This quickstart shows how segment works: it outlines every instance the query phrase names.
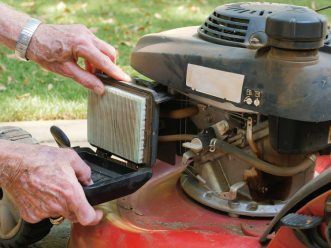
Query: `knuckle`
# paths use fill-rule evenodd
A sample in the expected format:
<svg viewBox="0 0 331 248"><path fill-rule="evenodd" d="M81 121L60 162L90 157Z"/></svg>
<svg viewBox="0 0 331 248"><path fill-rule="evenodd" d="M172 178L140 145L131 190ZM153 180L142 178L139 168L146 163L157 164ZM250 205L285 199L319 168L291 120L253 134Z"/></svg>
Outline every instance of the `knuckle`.
<svg viewBox="0 0 331 248"><path fill-rule="evenodd" d="M113 46L109 45L109 49L111 53L115 58L117 54L117 51Z"/></svg>
<svg viewBox="0 0 331 248"><path fill-rule="evenodd" d="M84 51L86 50L85 47L88 43L88 39L87 41L86 37L82 36L79 36L75 39L77 39L76 41L79 46L80 44L80 49L84 49Z"/></svg>
<svg viewBox="0 0 331 248"><path fill-rule="evenodd" d="M85 25L81 24L74 24L69 27L71 27L71 31L74 32L76 33L74 34L79 34L75 36L78 37L78 36L83 37L89 30Z"/></svg>
<svg viewBox="0 0 331 248"><path fill-rule="evenodd" d="M72 157L76 155L76 152L73 150L68 148L65 149L67 153L70 157Z"/></svg>
<svg viewBox="0 0 331 248"><path fill-rule="evenodd" d="M76 37L74 43L73 50L74 48L74 53L78 55L78 56L86 53L87 51L88 53L88 49L86 48L88 44L87 40L85 38L81 37Z"/></svg>
<svg viewBox="0 0 331 248"><path fill-rule="evenodd" d="M45 212L45 211L36 210L36 213L35 218L37 221L37 222L50 216L50 215L49 211Z"/></svg>
<svg viewBox="0 0 331 248"><path fill-rule="evenodd" d="M49 206L49 215L52 216L63 215L64 211L64 209L60 204L53 202L54 203L50 203Z"/></svg>
<svg viewBox="0 0 331 248"><path fill-rule="evenodd" d="M77 30L79 35L77 35L74 37L74 41L76 45L80 45L84 47L85 46L91 43L90 30L84 25L78 24L77 26Z"/></svg>
<svg viewBox="0 0 331 248"><path fill-rule="evenodd" d="M65 149L66 153L66 155L65 153L67 159L68 159L70 163L74 162L77 158L78 156L75 151L74 151L70 149Z"/></svg>
<svg viewBox="0 0 331 248"><path fill-rule="evenodd" d="M29 211L30 212L24 211L23 210L20 214L22 219L29 223L30 223L34 224L39 222L40 220L41 222L41 218L39 218L33 213Z"/></svg>
<svg viewBox="0 0 331 248"><path fill-rule="evenodd" d="M75 195L72 185L68 183L64 189L63 188L62 193L65 199L67 199L68 203L72 202L72 201L75 197Z"/></svg>
<svg viewBox="0 0 331 248"><path fill-rule="evenodd" d="M77 27L79 31L87 31L88 29L85 25L81 24L76 24Z"/></svg>

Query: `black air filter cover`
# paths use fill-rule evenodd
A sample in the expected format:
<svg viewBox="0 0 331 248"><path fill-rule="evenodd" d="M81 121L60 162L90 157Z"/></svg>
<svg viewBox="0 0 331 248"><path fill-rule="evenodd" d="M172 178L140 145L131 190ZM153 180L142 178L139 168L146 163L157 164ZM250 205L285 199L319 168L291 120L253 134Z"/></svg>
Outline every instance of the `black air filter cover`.
<svg viewBox="0 0 331 248"><path fill-rule="evenodd" d="M291 9L290 9L272 14L267 18L266 32L269 38L269 45L280 48L300 50L311 49L316 49L323 46L327 33L327 21L326 17L318 14L312 10L307 8L291 6Z"/></svg>

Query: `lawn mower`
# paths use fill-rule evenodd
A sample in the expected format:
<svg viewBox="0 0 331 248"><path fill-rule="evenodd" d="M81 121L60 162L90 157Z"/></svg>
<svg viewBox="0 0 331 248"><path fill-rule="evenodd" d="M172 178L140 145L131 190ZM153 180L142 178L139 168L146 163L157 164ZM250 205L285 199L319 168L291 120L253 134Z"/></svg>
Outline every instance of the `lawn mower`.
<svg viewBox="0 0 331 248"><path fill-rule="evenodd" d="M142 187L135 193L101 205L106 214L104 220L96 227L73 226L69 247L258 247L331 247L331 169L326 169L330 165L331 137L331 51L327 18L305 7L282 4L262 3L235 3L217 7L200 27L186 27L144 36L138 42L132 54L131 66L153 82L136 79L130 84L115 82L103 74L99 74L106 85L106 95L101 97L90 93L88 108L88 142L97 148L96 156L106 159L117 156L126 162L124 167L133 169L136 173L149 168L153 175L144 177Z"/></svg>
<svg viewBox="0 0 331 248"><path fill-rule="evenodd" d="M101 72L97 73L106 86L106 95L98 96L91 92L88 101L88 142L97 149L73 147L92 169L93 185L84 188L87 198L92 205L97 205L106 214L98 226L84 227L74 223L69 243L70 248L141 247L149 248L184 247L331 247L331 112L331 59L330 34L326 17L306 7L283 4L263 3L234 3L217 7L200 26L186 27L144 36L138 42L131 56L131 66L150 80L136 78L130 83L116 82ZM68 147L71 143L59 129L53 128L52 132L60 146Z"/></svg>

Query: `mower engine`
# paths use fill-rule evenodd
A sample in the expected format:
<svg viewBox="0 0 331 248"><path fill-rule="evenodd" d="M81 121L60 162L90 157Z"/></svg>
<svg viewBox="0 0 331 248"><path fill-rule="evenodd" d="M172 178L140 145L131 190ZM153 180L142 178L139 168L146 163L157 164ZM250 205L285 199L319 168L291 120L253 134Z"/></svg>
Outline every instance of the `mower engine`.
<svg viewBox="0 0 331 248"><path fill-rule="evenodd" d="M132 55L132 65L137 71L156 82L147 86L143 80L136 79L135 84L119 85L104 77L104 82L108 84L105 98L91 94L89 102L89 142L98 148L99 154L106 156L116 155L127 161L129 166L136 168L153 166L157 158L171 164L175 163L176 156L182 156L182 162L186 168L180 179L180 186L190 197L204 205L230 214L260 217L271 217L278 213L288 199L314 177L316 154L329 154L331 146L331 77L331 48L325 44L328 40L327 19L308 8L282 4L256 3L236 3L217 7L200 27L186 27L141 37Z"/></svg>

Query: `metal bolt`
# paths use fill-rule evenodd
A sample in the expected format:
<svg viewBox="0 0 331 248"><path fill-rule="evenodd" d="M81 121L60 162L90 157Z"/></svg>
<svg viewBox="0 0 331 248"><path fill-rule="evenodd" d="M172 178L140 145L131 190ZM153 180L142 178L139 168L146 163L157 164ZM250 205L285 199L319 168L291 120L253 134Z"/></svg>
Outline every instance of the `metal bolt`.
<svg viewBox="0 0 331 248"><path fill-rule="evenodd" d="M258 208L258 203L253 201L253 202L248 203L246 207L247 210L252 211L256 211Z"/></svg>
<svg viewBox="0 0 331 248"><path fill-rule="evenodd" d="M252 37L250 40L250 44L253 45L260 45L261 43L261 41L256 37Z"/></svg>
<svg viewBox="0 0 331 248"><path fill-rule="evenodd" d="M240 205L241 204L237 201L228 201L228 205L231 209L235 209L239 207Z"/></svg>
<svg viewBox="0 0 331 248"><path fill-rule="evenodd" d="M239 215L234 213L229 213L229 216L233 218L239 218Z"/></svg>
<svg viewBox="0 0 331 248"><path fill-rule="evenodd" d="M216 148L216 145L217 139L213 139L210 141L209 148L210 153L211 152L215 152Z"/></svg>
<svg viewBox="0 0 331 248"><path fill-rule="evenodd" d="M145 215L141 212L137 210L134 210L134 214L139 215L137 216L142 216Z"/></svg>
<svg viewBox="0 0 331 248"><path fill-rule="evenodd" d="M260 104L260 100L259 99L255 99L254 102L254 104L257 108Z"/></svg>

